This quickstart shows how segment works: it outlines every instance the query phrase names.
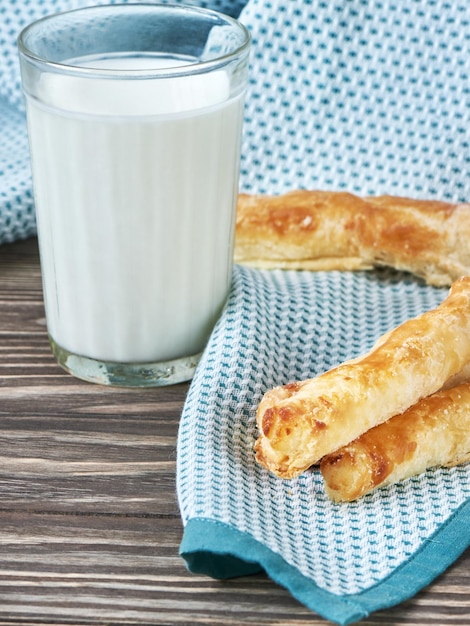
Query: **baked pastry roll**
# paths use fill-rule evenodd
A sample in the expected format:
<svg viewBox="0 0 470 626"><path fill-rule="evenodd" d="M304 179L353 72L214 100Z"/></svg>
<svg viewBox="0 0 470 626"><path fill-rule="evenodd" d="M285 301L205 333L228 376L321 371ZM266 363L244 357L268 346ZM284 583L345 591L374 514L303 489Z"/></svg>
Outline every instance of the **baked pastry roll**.
<svg viewBox="0 0 470 626"><path fill-rule="evenodd" d="M454 283L447 297L438 307L407 321L381 337L369 353L344 363L315 378L290 383L266 392L257 408L257 424L260 433L255 446L257 461L278 476L284 478L292 478L373 427L404 411L421 399L441 389L449 379L459 373L470 361L470 277L463 277Z"/></svg>
<svg viewBox="0 0 470 626"><path fill-rule="evenodd" d="M234 262L261 268L301 269L310 270L367 270L379 266L388 266L413 273L432 285L448 286L459 277L470 274L470 204L452 204L444 202L411 199L388 196L361 198L349 193L299 190L278 196L251 195L241 194L238 200Z"/></svg>
<svg viewBox="0 0 470 626"><path fill-rule="evenodd" d="M402 413L371 429L352 442L323 458L320 467L327 493L333 501L352 501L379 487L391 484L421 473L427 469L439 466L454 466L470 461L470 382L439 392L425 398Z"/></svg>

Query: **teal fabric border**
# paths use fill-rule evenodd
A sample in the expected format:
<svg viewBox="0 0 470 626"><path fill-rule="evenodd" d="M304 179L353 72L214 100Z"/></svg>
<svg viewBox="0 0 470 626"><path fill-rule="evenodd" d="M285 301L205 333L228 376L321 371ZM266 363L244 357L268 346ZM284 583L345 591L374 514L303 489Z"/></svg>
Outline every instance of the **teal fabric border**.
<svg viewBox="0 0 470 626"><path fill-rule="evenodd" d="M202 518L191 518L185 527L180 549L180 554L191 572L206 575L219 579L224 579L257 573L263 570L277 583L288 589L293 596L303 604L323 617L343 626L359 621L375 611L396 605L413 596L431 582L456 560L470 544L470 500L462 505L433 535L424 542L421 548L386 578L375 585L359 593L345 596L339 596L322 589L279 556L248 534L217 520Z"/></svg>

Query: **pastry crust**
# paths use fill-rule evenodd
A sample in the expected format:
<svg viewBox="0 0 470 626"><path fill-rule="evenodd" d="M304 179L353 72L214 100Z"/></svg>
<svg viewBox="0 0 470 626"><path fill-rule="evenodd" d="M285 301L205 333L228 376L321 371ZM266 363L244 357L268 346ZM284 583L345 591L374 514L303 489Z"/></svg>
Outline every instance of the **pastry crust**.
<svg viewBox="0 0 470 626"><path fill-rule="evenodd" d="M350 442L371 428L406 410L421 399L441 389L449 379L459 373L470 361L470 277L463 277L454 283L447 297L438 307L406 322L381 337L369 353L344 363L317 377L275 388L265 393L257 409L258 439L255 446L257 461L281 478L293 478L327 455Z"/></svg>
<svg viewBox="0 0 470 626"><path fill-rule="evenodd" d="M379 266L390 266L399 270L408 271L422 278L429 284L437 286L449 286L459 277L470 274L470 204L459 204L388 196L361 198L350 193L300 190L277 196L251 195L241 194L238 200L234 262L261 268L301 269L310 270L367 270Z"/></svg>
<svg viewBox="0 0 470 626"><path fill-rule="evenodd" d="M322 459L320 469L324 479L326 493L334 501L352 501L382 486L388 485L421 473L430 468L441 466L454 466L470 461L470 383L468 382L453 388L443 390L425 398L401 414L368 431L354 441Z"/></svg>

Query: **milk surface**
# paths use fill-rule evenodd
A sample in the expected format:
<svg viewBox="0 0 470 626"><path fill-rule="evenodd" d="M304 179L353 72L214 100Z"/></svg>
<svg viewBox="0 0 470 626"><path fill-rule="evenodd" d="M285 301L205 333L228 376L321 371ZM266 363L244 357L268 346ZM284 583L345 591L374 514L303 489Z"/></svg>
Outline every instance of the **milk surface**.
<svg viewBox="0 0 470 626"><path fill-rule="evenodd" d="M202 350L225 301L231 279L235 206L237 190L243 98L229 98L229 79L223 71L189 77L133 80L64 75L43 75L38 90L41 102L28 96L27 105L35 195L48 330L55 342L70 352L99 360L119 362L158 362L196 354ZM149 67L179 65L188 61L133 57L73 61L83 67L146 71Z"/></svg>

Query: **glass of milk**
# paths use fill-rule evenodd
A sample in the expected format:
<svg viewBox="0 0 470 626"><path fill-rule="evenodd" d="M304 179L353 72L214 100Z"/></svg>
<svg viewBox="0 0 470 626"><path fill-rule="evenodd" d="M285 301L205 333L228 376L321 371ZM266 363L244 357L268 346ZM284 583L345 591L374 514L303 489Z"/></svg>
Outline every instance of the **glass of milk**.
<svg viewBox="0 0 470 626"><path fill-rule="evenodd" d="M238 21L213 11L176 5L125 4L86 8L48 16L28 26L18 37L23 87L26 103L46 317L52 350L58 362L77 378L104 384L133 387L166 385L189 380L225 303L231 282L234 232L244 97L250 41L249 33Z"/></svg>

